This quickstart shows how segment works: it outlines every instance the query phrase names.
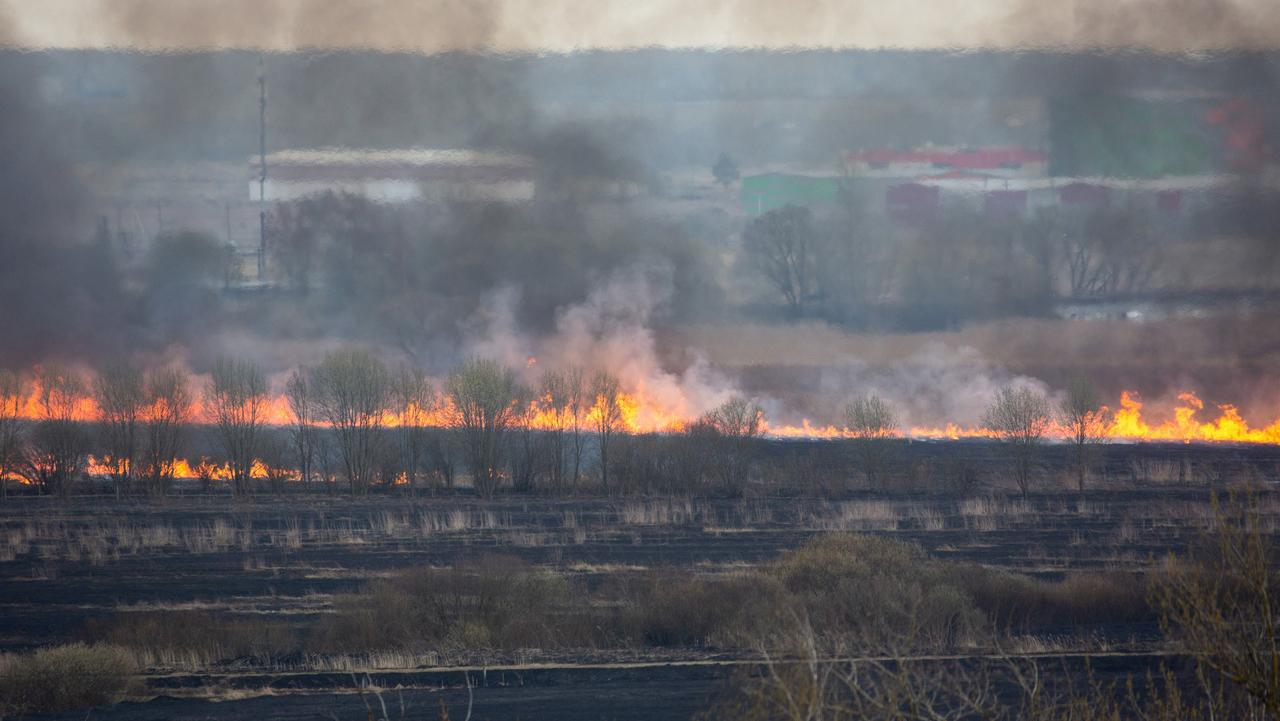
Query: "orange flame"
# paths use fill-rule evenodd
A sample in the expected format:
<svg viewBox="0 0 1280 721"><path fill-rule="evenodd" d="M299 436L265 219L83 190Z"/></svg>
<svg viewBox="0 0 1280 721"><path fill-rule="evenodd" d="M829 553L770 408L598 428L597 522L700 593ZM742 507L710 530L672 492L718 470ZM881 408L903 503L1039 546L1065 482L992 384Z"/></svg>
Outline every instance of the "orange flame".
<svg viewBox="0 0 1280 721"><path fill-rule="evenodd" d="M1280 444L1280 418L1260 427L1252 427L1233 404L1218 405L1216 418L1201 420L1206 404L1191 391L1178 394L1180 404L1172 410L1172 417L1157 422L1149 418L1136 391L1123 391L1116 410L1103 409L1107 418L1100 435L1106 439L1130 441L1217 442ZM619 393L615 399L620 411L619 430L631 433L679 433L697 420L698 414L681 402L679 409L646 394L642 385ZM447 427L456 414L446 397L429 408L409 407L398 412L386 411L382 419L384 425L393 428L406 423L426 427ZM805 419L796 424L764 423L765 435L780 438L844 438L852 435L839 425L818 423ZM992 438L994 434L987 429L950 423L940 426L913 426L896 432L897 437L932 439ZM546 430L567 427L571 417L567 408L555 408L546 396L533 399L526 409L525 421L533 429ZM281 393L268 397L262 417L265 425L291 425L294 421L287 398ZM32 382L19 404L21 417L37 421L44 416L38 383ZM101 418L100 410L90 396L78 400L73 408L76 421L93 422ZM175 477L196 479L202 475L185 459L174 460ZM199 397L191 407L191 418L197 422L208 422L211 416ZM600 413L601 398L592 407L584 410L581 421L585 427ZM90 472L105 474L109 469L109 459L94 459ZM1049 437L1068 438L1069 434L1065 428L1051 423ZM205 475L218 479L230 476L229 470L221 467L210 473L206 467ZM266 468L255 468L254 477L267 477Z"/></svg>

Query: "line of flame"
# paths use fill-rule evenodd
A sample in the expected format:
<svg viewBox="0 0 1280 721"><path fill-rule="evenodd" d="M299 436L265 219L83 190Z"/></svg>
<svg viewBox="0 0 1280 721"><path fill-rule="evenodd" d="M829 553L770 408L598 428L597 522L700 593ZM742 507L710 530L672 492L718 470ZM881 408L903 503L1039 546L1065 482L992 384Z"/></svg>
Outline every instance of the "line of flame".
<svg viewBox="0 0 1280 721"><path fill-rule="evenodd" d="M1205 421L1199 420L1206 406L1194 393L1184 392L1178 395L1180 403L1173 411L1173 417L1159 422L1150 421L1143 415L1144 405L1136 392L1124 391L1115 410L1104 407L1102 426L1098 434L1106 439L1130 441L1229 442L1237 443L1280 444L1280 418L1262 427L1251 427L1233 404L1218 405L1218 417ZM656 433L679 432L698 420L665 407L640 393L622 392L616 397L620 418L619 429L632 433ZM405 422L427 427L446 427L454 416L452 405L445 399L430 408L410 408L401 413L386 412L382 420L384 426L397 427ZM804 418L799 424L765 423L765 435L780 438L842 438L850 435L844 428L831 424L818 424ZM985 428L947 424L943 426L913 426L897 431L896 436L926 439L990 438L994 435ZM533 428L547 431L567 424L568 409L553 407L546 396L530 401L523 419ZM287 399L281 394L267 398L262 416L266 425L291 425L294 421ZM43 416L39 401L40 388L34 384L20 403L20 416L37 421ZM77 402L74 414L76 420L90 422L98 420L101 414L91 397ZM598 400L580 416L585 431L599 415L604 399ZM191 409L191 419L205 421L210 415L198 399ZM1062 426L1050 422L1046 436L1064 439L1070 435Z"/></svg>

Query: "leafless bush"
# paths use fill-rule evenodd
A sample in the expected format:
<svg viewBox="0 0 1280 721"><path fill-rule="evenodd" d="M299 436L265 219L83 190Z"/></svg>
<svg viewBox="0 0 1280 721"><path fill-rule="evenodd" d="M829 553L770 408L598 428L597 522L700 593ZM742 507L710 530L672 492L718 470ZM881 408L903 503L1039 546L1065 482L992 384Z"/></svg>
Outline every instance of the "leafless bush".
<svg viewBox="0 0 1280 721"><path fill-rule="evenodd" d="M126 650L114 646L73 644L44 649L12 661L0 673L0 703L6 711L17 714L54 712L115 702L123 695L135 670L134 662Z"/></svg>
<svg viewBox="0 0 1280 721"><path fill-rule="evenodd" d="M1153 575L1152 600L1160 611L1162 627L1198 659L1245 692L1265 710L1267 719L1280 719L1280 596L1280 576L1274 571L1276 556L1269 532L1262 528L1255 498L1233 495L1222 505L1215 496L1213 525L1183 559L1170 559L1164 573Z"/></svg>
<svg viewBox="0 0 1280 721"><path fill-rule="evenodd" d="M1105 437L1105 418L1100 399L1094 387L1086 378L1076 377L1070 383L1058 409L1061 425L1067 432L1072 448L1078 490L1083 493L1089 468L1095 463L1097 446Z"/></svg>
<svg viewBox="0 0 1280 721"><path fill-rule="evenodd" d="M845 429L850 435L855 457L871 488L880 488L880 479L892 448L892 439L898 430L898 425L891 408L879 397L871 395L855 399L845 410Z"/></svg>
<svg viewBox="0 0 1280 721"><path fill-rule="evenodd" d="M365 593L341 603L336 614L326 619L318 630L318 648L336 651L360 651L389 648L457 647L463 649L520 648L558 646L574 638L572 625L565 625L558 611L566 606L569 590L563 578L511 558L488 556L463 563L453 568L413 570L387 581L372 584Z"/></svg>
<svg viewBox="0 0 1280 721"><path fill-rule="evenodd" d="M1043 394L1028 388L1005 387L999 390L985 414L984 425L1009 449L1014 465L1015 479L1024 498L1029 490L1030 478L1040 444L1050 425L1051 420L1049 403Z"/></svg>

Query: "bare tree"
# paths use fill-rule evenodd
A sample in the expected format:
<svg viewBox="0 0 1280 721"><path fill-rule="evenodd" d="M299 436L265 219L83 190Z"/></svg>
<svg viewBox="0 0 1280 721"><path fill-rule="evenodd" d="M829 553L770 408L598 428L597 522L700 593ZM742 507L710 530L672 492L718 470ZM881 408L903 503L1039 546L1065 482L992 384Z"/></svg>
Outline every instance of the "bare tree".
<svg viewBox="0 0 1280 721"><path fill-rule="evenodd" d="M68 494L72 483L81 472L88 449L88 436L80 422L80 414L89 398L87 385L79 374L67 368L52 365L39 369L36 380L39 390L38 400L42 417L34 429L28 466L28 474L45 492L64 496Z"/></svg>
<svg viewBox="0 0 1280 721"><path fill-rule="evenodd" d="M1077 230L1063 235L1063 255L1068 271L1072 296L1101 296L1142 291L1148 288L1160 269L1162 258L1159 246L1154 242L1147 219L1128 209L1099 211L1078 224Z"/></svg>
<svg viewBox="0 0 1280 721"><path fill-rule="evenodd" d="M297 461L300 480L308 488L314 474L313 467L317 456L318 432L316 425L316 416L317 412L308 375L304 370L298 369L292 372L286 384L286 396L294 422L290 430L291 441Z"/></svg>
<svg viewBox="0 0 1280 721"><path fill-rule="evenodd" d="M416 367L402 365L395 371L391 392L392 408L396 418L400 461L411 495L416 487L420 468L427 449L426 426L428 415L435 404L435 388L422 370Z"/></svg>
<svg viewBox="0 0 1280 721"><path fill-rule="evenodd" d="M295 472L290 459L293 454L292 439L284 436L281 429L264 429L259 444L259 458L265 478L272 494L277 495L281 494L287 481L292 478Z"/></svg>
<svg viewBox="0 0 1280 721"><path fill-rule="evenodd" d="M475 488L482 497L492 498L500 482L503 469L502 455L505 438L521 411L518 402L521 397L520 387L513 372L493 361L484 359L471 359L453 372L446 382L446 392L452 402L453 424L460 432Z"/></svg>
<svg viewBox="0 0 1280 721"><path fill-rule="evenodd" d="M984 427L1009 448L1014 465L1015 479L1023 496L1027 496L1032 468L1040 445L1051 424L1049 400L1042 394L1027 387L1004 387L998 391L984 418Z"/></svg>
<svg viewBox="0 0 1280 721"><path fill-rule="evenodd" d="M619 379L605 371L600 371L594 377L591 388L591 396L595 401L591 409L590 417L596 432L600 457L601 485L608 490L609 451L612 438L622 425L622 410L619 403L620 383Z"/></svg>
<svg viewBox="0 0 1280 721"><path fill-rule="evenodd" d="M550 426L545 429L548 439L548 461L550 473L550 482L553 489L557 491L563 488L566 465L566 431L570 423L570 404L568 383L564 373L550 370L544 373L541 380L540 400L546 407L546 416Z"/></svg>
<svg viewBox="0 0 1280 721"><path fill-rule="evenodd" d="M1083 494L1087 473L1093 461L1097 445L1106 437L1105 413L1097 393L1090 381L1083 377L1076 377L1070 381L1059 407L1059 423L1069 435L1069 440L1072 445L1078 490Z"/></svg>
<svg viewBox="0 0 1280 721"><path fill-rule="evenodd" d="M433 488L437 486L450 489L454 487L458 462L458 452L455 429L438 427L425 430L424 437L425 443L424 448L426 469Z"/></svg>
<svg viewBox="0 0 1280 721"><path fill-rule="evenodd" d="M356 350L345 350L331 353L310 371L311 384L318 413L332 426L339 452L352 494L363 494L367 491L376 469L376 464L383 440L382 427L384 414L388 409L391 384L389 375L382 362L367 352Z"/></svg>
<svg viewBox="0 0 1280 721"><path fill-rule="evenodd" d="M266 381L260 369L251 362L224 358L215 362L205 394L205 400L220 442L229 459L232 475L232 491L238 497L251 491L253 464L258 452L259 436L265 421L265 414L268 400Z"/></svg>
<svg viewBox="0 0 1280 721"><path fill-rule="evenodd" d="M567 412L567 425L570 443L569 448L572 459L572 483L575 488L580 484L582 460L585 443L584 431L592 402L587 391L585 372L581 366L571 365L564 372L564 388Z"/></svg>
<svg viewBox="0 0 1280 721"><path fill-rule="evenodd" d="M534 425L535 409L531 392L522 387L516 402L517 410L512 426L514 433L515 447L509 461L510 477L513 489L525 492L531 491L536 485L540 470L543 465L545 445L541 434Z"/></svg>
<svg viewBox="0 0 1280 721"><path fill-rule="evenodd" d="M22 413L25 391L21 376L17 373L6 369L0 369L0 498L7 498L8 482L11 474L15 473L20 466L24 453L24 439Z"/></svg>
<svg viewBox="0 0 1280 721"><path fill-rule="evenodd" d="M93 395L99 409L106 463L112 482L116 498L131 491L134 479L138 472L140 448L140 425L145 399L143 376L137 368L124 362L106 367L99 372L93 383Z"/></svg>
<svg viewBox="0 0 1280 721"><path fill-rule="evenodd" d="M716 464L721 488L735 494L741 493L751 467L751 443L764 432L764 410L757 404L737 394L703 417L703 423L713 430Z"/></svg>
<svg viewBox="0 0 1280 721"><path fill-rule="evenodd" d="M181 449L192 413L191 408L193 399L186 373L178 368L154 370L147 374L145 381L145 403L141 419L144 440L142 460L151 495L166 496L174 480L174 466Z"/></svg>
<svg viewBox="0 0 1280 721"><path fill-rule="evenodd" d="M816 237L810 210L792 204L768 212L753 220L743 232L742 238L744 251L749 262L771 282L783 297L789 309L796 315L802 315L809 299L814 293L814 268L816 259L812 250Z"/></svg>
<svg viewBox="0 0 1280 721"><path fill-rule="evenodd" d="M871 488L880 488L882 474L891 450L891 444L899 429L895 416L890 406L875 394L854 399L845 409L845 430L849 434L856 459Z"/></svg>

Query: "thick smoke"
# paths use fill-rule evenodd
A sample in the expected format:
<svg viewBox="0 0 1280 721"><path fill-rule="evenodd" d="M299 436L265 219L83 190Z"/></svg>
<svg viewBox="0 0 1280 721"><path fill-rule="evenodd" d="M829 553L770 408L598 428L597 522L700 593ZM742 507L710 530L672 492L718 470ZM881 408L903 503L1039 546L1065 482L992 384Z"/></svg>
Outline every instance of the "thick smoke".
<svg viewBox="0 0 1280 721"><path fill-rule="evenodd" d="M496 360L512 368L523 369L525 384L536 389L543 370L563 370L577 365L589 375L604 371L617 376L624 390L642 396L652 407L641 409L637 422L643 427L662 427L666 422L697 417L717 407L737 391L730 379L710 368L704 358L694 356L683 369L673 370L663 363L653 329L669 313L674 291L671 266L665 263L645 263L617 269L591 288L584 300L564 306L557 311L554 331L534 338L524 332L517 321L518 293L506 288L489 297L471 324L473 331L465 345L475 355Z"/></svg>
<svg viewBox="0 0 1280 721"><path fill-rule="evenodd" d="M96 365L121 356L203 370L220 354L248 357L276 374L350 343L443 373L467 355L486 355L524 369L531 385L543 368L572 364L610 370L672 412L695 417L745 387L767 404L771 418L835 420L846 397L859 389L885 395L911 424L975 423L995 387L1039 376L1058 388L1068 372L1020 368L1014 345L972 352L964 338L887 365L852 354L827 353L810 399L796 398L792 386L744 383L705 359L696 341L672 348L672 329L752 320L785 321L767 283L735 259L745 222L735 188L716 188L709 167L723 151L753 172L800 165L829 172L842 151L856 148L1010 144L1038 148L1047 142L1041 96L1073 103L1090 94L1262 94L1270 89L1271 55L1162 56L1149 53L847 52L828 50L646 50L539 55L457 52L429 56L362 51L269 54L268 147L474 148L527 154L535 166L537 195L524 203L455 203L405 208L337 195L276 208L272 216L274 288L246 292L219 271L222 233L189 233L171 222L156 239L162 208L111 208L90 195L101 183L85 169L127 165L230 168L242 196L247 157L256 149L256 52L234 51L167 55L87 51L0 55L0 146L13 161L0 168L4 222L0 243L0 362L24 365L59 356ZM825 288L813 316L857 330L962 329L966 323L1048 312L1046 303L1026 302L1031 254L1003 266L1004 246L988 245L975 262L965 252L992 238L986 226L940 223L891 265L870 269L863 256L824 258L824 275L844 280L897 273L919 310L909 322L884 310L880 298L855 284ZM350 46L512 49L513 10L503 3L460 4L403 25L431 25L424 35L380 35L371 29L393 12L345 13L333 5L301 18L299 4L280 3L262 10L263 40L247 42L227 10L185 24L213 39L173 38L175 46ZM165 9L125 2L104 10L103 36L133 38L119 45L152 49L183 3ZM786 41L789 21L762 5L725 3L726 26L745 37L778 27L765 48ZM1245 4L1222 4L1227 20L1210 25L1211 45L1250 47L1263 41L1267 24L1250 24ZM999 29L1039 46L1034 28L1057 23L1059 11L1019 6ZM881 230L840 217L819 219L823 242L862 243ZM1142 386L1205 382L1193 372L1152 370L1133 361L1120 379ZM1071 23L1095 27L1065 45L1125 45L1095 8ZM811 12L874 24L880 9L844 10L820 4ZM20 44L28 30L10 13L5 37ZM1216 214L1241 219L1246 212L1223 206L1201 214L1212 227ZM1231 360L1245 340L1226 337L1216 354ZM1150 349L1111 345L1096 352L1138 355ZM1266 214L1244 230L1270 239ZM1170 23L1150 45L1179 42ZM1151 10L1140 3L1122 10L1131 19ZM937 261L964 255L968 266Z"/></svg>
<svg viewBox="0 0 1280 721"><path fill-rule="evenodd" d="M688 47L757 47L779 49L806 47L991 48L1147 48L1165 52L1212 49L1273 48L1280 44L1280 22L1267 0L1067 0L1051 3L1034 0L992 0L942 8L929 0L883 3L830 0L709 0L695 4L665 0L638 5L620 0L555 0L535 3L507 0L404 2L397 0L352 0L317 3L306 0L225 0L216 4L192 0L46 0L38 5L8 0L13 16L0 38L25 46L133 47L149 51L245 47L287 51L309 48L354 48L422 52L485 48L505 52L564 52L583 48Z"/></svg>

